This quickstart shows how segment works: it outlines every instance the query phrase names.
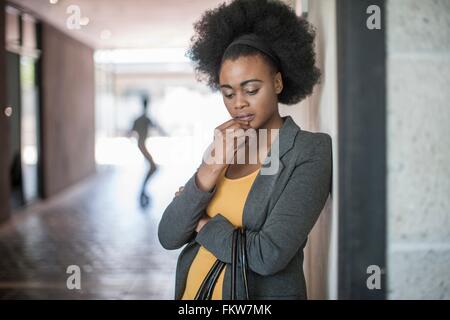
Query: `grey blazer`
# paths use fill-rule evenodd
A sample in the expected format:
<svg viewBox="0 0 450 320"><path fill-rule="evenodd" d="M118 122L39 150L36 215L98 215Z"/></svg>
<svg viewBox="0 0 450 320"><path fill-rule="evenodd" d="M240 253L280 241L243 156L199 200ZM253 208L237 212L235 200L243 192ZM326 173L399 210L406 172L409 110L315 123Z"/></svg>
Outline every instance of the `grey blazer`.
<svg viewBox="0 0 450 320"><path fill-rule="evenodd" d="M279 132L279 169L275 175L257 175L246 200L243 212L243 225L246 229L248 265L248 275L249 293L251 299L306 299L307 295L303 269L303 250L306 244L308 235L317 220L330 192L332 172L331 137L324 133L314 133L302 130L296 124L291 117L287 116L283 125ZM164 212L158 228L158 238L163 247L170 250L178 249L187 244L180 254L177 263L175 289L175 299L181 299L184 290L188 272L191 264L201 245L222 261L231 264L231 249L233 226L226 218L219 214L214 217L196 234L195 230L198 220L202 217L209 202L215 194L216 188L209 192L201 191L195 183L195 173L186 183L182 192L172 200ZM230 299L231 268L227 267L225 272L222 296L224 300ZM238 280L237 287L237 298L243 298L243 284Z"/></svg>

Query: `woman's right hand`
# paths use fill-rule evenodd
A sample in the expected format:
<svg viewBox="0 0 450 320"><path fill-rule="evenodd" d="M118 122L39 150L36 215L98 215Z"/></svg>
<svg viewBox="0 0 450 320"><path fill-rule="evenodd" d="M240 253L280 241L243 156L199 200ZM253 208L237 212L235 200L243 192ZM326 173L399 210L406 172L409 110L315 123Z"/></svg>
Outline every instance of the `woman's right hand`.
<svg viewBox="0 0 450 320"><path fill-rule="evenodd" d="M184 186L181 186L177 192L175 192L174 198L180 195L183 190L184 190Z"/></svg>
<svg viewBox="0 0 450 320"><path fill-rule="evenodd" d="M235 119L231 119L215 128L213 141L204 153L204 162L216 171L220 171L219 172L229 164L233 162L233 159L237 151L245 145L245 139L236 139L245 135L245 131L251 128L248 121L244 121ZM233 134L227 137L227 131L229 131ZM217 146L222 148L222 150L216 150ZM216 151L221 151L218 156Z"/></svg>
<svg viewBox="0 0 450 320"><path fill-rule="evenodd" d="M204 154L202 163L197 172L196 181L199 188L204 191L211 191L215 185L220 173L228 164L232 163L234 157L237 151L245 145L245 139L236 139L245 135L245 130L252 129L247 120L245 121L235 119L231 119L216 128L214 132L214 140L208 147ZM216 155L215 146L223 147L220 157ZM233 130L233 139L227 138L226 130Z"/></svg>

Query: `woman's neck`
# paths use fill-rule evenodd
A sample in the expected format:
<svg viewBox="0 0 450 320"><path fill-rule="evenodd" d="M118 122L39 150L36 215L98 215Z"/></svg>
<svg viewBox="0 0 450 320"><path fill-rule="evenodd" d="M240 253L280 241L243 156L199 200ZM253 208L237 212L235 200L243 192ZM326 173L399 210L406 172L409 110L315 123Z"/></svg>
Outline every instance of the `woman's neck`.
<svg viewBox="0 0 450 320"><path fill-rule="evenodd" d="M283 117L282 119L278 111L266 122L266 123L256 130L257 132L258 144L258 148L259 150L260 143L259 139L260 137L259 130L263 129L267 130L267 146L269 150L273 141L272 132L273 134L272 130L278 129L278 130L283 126L284 122Z"/></svg>
<svg viewBox="0 0 450 320"><path fill-rule="evenodd" d="M283 125L284 121L281 117L278 111L277 111L262 125L256 130L264 129L268 130L270 132L271 129L280 129Z"/></svg>
<svg viewBox="0 0 450 320"><path fill-rule="evenodd" d="M274 140L278 134L278 132L271 132L275 129L280 129L283 125L285 120L280 116L277 111L268 121L256 130L257 146L257 153L258 163L261 163L260 154L260 149L262 148L268 153ZM260 137L262 139L266 136L259 130L267 130L266 133L267 140L265 142L265 145L262 145L264 142L260 141ZM245 148L246 155L246 159L250 159L248 158L249 150L247 142ZM268 155L266 154L264 157Z"/></svg>

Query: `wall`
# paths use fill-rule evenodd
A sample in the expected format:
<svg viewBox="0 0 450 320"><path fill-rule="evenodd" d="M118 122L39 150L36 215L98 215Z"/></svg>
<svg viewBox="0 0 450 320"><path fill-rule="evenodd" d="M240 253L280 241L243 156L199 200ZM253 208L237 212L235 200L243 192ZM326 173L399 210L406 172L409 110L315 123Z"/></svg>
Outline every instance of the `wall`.
<svg viewBox="0 0 450 320"><path fill-rule="evenodd" d="M43 135L42 140L43 146L44 196L49 197L95 172L95 72L92 49L61 32L48 24L44 24L42 30L42 117Z"/></svg>
<svg viewBox="0 0 450 320"><path fill-rule="evenodd" d="M5 4L3 0L0 0L0 223L8 219L10 212L10 205L9 198L10 194L9 183L9 167L10 169L9 160L10 153L9 146L9 122L7 117L5 116L4 109L6 105L6 62L5 39Z"/></svg>
<svg viewBox="0 0 450 320"><path fill-rule="evenodd" d="M326 132L333 138L333 168L337 168L337 58L335 0L323 0L321 1L309 1L308 14L308 19L316 29L316 43L317 65L322 73L321 83L315 87L313 95L302 102L297 106L281 107L281 114L290 114L299 126L304 130ZM337 293L337 197L330 196L318 220L309 236L308 243L304 251L305 255L304 267L305 275L307 281L308 299L336 299ZM333 194L337 194L337 170L333 169Z"/></svg>
<svg viewBox="0 0 450 320"><path fill-rule="evenodd" d="M450 145L450 5L448 0L429 1L411 0L392 0L387 3L388 136L388 299L450 299Z"/></svg>

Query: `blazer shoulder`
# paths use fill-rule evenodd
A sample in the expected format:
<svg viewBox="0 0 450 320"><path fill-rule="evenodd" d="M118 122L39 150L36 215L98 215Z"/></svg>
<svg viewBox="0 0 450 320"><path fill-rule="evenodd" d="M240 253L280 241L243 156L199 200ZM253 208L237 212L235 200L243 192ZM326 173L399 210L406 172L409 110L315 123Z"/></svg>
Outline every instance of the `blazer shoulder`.
<svg viewBox="0 0 450 320"><path fill-rule="evenodd" d="M299 131L296 137L295 142L296 145L300 145L304 148L314 148L318 145L323 144L327 145L331 145L332 138L329 134L322 132L314 132L303 130L299 130Z"/></svg>
<svg viewBox="0 0 450 320"><path fill-rule="evenodd" d="M326 133L322 132L312 132L304 130L300 130L296 137L295 142L295 148L300 158L308 157L308 158L316 156L331 155L332 139L330 135Z"/></svg>

